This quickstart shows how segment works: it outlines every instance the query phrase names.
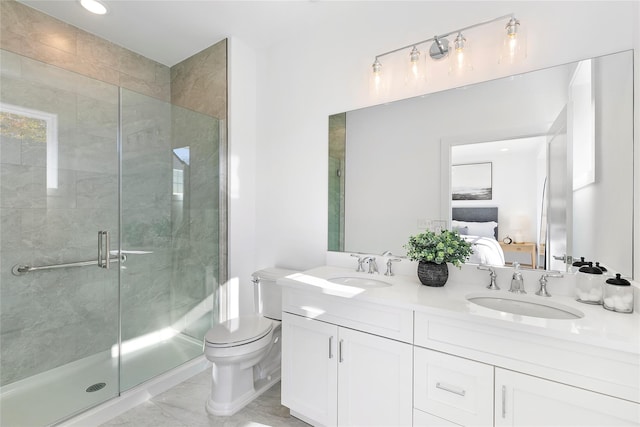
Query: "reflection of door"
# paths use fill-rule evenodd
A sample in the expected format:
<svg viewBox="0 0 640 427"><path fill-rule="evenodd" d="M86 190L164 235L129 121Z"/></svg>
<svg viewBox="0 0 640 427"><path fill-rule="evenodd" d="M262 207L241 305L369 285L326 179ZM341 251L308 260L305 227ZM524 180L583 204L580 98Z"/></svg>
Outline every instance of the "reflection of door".
<svg viewBox="0 0 640 427"><path fill-rule="evenodd" d="M569 153L570 147L567 140L566 119L566 107L559 115L551 129L548 139L547 173L548 181L548 208L547 212L548 226L548 237L547 252L549 260L547 264L547 269L564 271L566 268L565 261L571 262L571 258L565 259L571 255L572 201L571 183L568 178L572 176L572 170Z"/></svg>

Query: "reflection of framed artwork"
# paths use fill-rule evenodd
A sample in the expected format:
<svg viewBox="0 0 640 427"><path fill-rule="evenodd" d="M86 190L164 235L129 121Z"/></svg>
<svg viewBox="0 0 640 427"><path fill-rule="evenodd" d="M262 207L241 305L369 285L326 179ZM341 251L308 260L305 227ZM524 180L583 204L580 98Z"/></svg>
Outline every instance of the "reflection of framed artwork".
<svg viewBox="0 0 640 427"><path fill-rule="evenodd" d="M452 165L451 172L452 200L492 200L492 162L480 163Z"/></svg>

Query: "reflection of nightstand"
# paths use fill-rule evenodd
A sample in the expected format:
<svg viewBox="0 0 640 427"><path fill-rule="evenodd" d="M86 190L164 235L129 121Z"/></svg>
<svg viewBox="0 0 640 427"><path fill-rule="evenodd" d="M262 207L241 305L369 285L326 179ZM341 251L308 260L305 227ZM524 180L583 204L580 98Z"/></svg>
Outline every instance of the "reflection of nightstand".
<svg viewBox="0 0 640 427"><path fill-rule="evenodd" d="M525 265L530 266L535 269L536 267L536 243L531 242L517 243L506 244L499 241L501 247L505 253L510 252L528 254L530 255L531 263L529 264L522 264Z"/></svg>

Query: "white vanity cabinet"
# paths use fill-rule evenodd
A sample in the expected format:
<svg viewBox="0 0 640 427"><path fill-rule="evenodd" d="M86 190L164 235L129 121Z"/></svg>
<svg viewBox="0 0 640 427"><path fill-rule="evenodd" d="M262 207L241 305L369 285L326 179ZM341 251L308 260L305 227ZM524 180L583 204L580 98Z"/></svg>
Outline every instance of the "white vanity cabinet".
<svg viewBox="0 0 640 427"><path fill-rule="evenodd" d="M412 312L341 299L333 300L328 297L308 295L300 299L294 290L285 290L283 300L282 335L282 403L290 409L293 415L314 425L331 426L411 426L413 407L412 391L413 371L413 347L411 343L380 336L384 328L391 327L390 335L412 338L413 325Z"/></svg>
<svg viewBox="0 0 640 427"><path fill-rule="evenodd" d="M568 426L592 427L638 426L640 422L640 406L636 403L571 386L443 353L416 347L414 356L414 427L455 426L537 427L544 426L553 427Z"/></svg>
<svg viewBox="0 0 640 427"><path fill-rule="evenodd" d="M282 402L296 416L315 425L332 426L412 426L412 345L288 313L283 313L282 382Z"/></svg>
<svg viewBox="0 0 640 427"><path fill-rule="evenodd" d="M569 426L592 427L636 426L640 425L640 406L635 403L571 386L503 369L496 368L495 377L495 427L546 426Z"/></svg>
<svg viewBox="0 0 640 427"><path fill-rule="evenodd" d="M489 314L475 311L463 302L467 288L427 289L398 277L386 279L393 282L393 286L368 289L335 285L321 277L353 274L331 267L322 268L283 282L282 391L282 402L297 417L314 425L327 426L396 426L446 427L467 426L497 427L640 426L640 354L635 341L625 338L640 336L639 318L585 306L585 320L569 320L517 318L507 313Z"/></svg>
<svg viewBox="0 0 640 427"><path fill-rule="evenodd" d="M534 427L586 426L603 427L640 425L640 404L620 397L634 396L631 390L640 380L637 376L638 361L615 352L601 350L598 355L592 348L582 348L577 344L573 351L565 353L570 348L568 343L456 320L416 313L416 332L414 366L414 426L458 426ZM618 394L618 398L602 393L599 386L609 373L609 389ZM625 382L622 374L625 370L630 375Z"/></svg>

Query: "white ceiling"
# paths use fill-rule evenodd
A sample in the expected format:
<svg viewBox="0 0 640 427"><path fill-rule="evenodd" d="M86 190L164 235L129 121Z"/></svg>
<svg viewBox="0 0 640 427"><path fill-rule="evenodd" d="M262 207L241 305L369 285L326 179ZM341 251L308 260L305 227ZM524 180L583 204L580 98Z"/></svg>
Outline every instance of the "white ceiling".
<svg viewBox="0 0 640 427"><path fill-rule="evenodd" d="M338 9L343 9L349 4L366 2L323 2L296 0L282 1L154 0L102 0L109 10L106 15L100 16L91 14L83 9L77 0L18 0L22 3L121 46L168 66L172 66L196 53L229 36L235 36L257 49L265 48L278 41L299 31L307 31L315 26L329 24L332 14Z"/></svg>

